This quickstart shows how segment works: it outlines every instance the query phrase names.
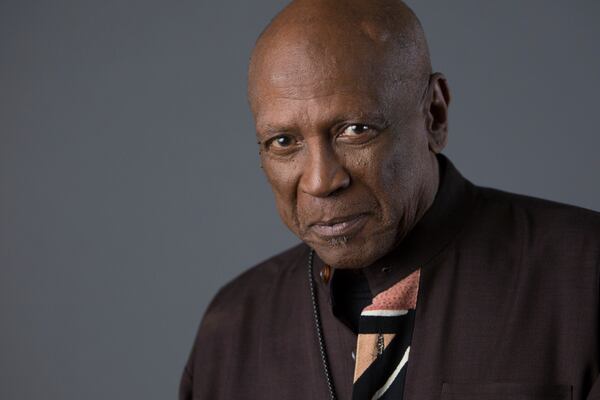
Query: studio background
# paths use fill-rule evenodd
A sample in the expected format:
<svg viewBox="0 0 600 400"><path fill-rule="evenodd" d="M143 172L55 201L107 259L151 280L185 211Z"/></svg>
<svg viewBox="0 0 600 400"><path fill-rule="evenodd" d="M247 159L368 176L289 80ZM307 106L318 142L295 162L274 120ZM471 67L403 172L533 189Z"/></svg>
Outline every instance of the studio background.
<svg viewBox="0 0 600 400"><path fill-rule="evenodd" d="M66 1L0 0L0 399L175 399L180 375L204 309L218 288L248 267L298 242L279 221L269 187L259 168L253 125L245 97L246 64L256 36L285 2L272 0L250 1ZM409 0L423 24L430 44L434 69L446 73L452 93L448 155L465 177L477 183L600 210L600 169L598 120L600 84L599 23L600 1L541 1Z"/></svg>

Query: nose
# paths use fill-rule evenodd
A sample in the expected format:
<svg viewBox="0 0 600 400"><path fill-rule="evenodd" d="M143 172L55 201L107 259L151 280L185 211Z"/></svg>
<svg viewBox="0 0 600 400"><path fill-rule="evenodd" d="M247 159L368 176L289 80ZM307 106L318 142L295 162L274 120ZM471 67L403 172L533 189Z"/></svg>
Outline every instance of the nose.
<svg viewBox="0 0 600 400"><path fill-rule="evenodd" d="M350 183L350 176L329 144L319 143L309 151L310 156L306 160L299 183L299 189L303 192L316 197L326 197L341 189L348 187Z"/></svg>

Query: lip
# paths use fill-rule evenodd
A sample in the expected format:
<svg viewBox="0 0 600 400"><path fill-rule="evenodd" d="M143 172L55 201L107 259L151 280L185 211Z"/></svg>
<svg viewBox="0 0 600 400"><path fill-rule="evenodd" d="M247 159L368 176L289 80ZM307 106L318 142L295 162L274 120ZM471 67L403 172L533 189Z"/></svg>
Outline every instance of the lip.
<svg viewBox="0 0 600 400"><path fill-rule="evenodd" d="M366 214L363 213L350 216L333 218L325 221L319 221L310 225L310 229L320 237L328 238L342 236L348 236L360 230L367 221Z"/></svg>

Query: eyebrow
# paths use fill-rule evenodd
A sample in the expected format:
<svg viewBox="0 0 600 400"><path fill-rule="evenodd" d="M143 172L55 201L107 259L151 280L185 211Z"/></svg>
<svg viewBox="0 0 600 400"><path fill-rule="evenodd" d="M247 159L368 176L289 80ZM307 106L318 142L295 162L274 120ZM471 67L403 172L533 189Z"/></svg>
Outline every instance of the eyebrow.
<svg viewBox="0 0 600 400"><path fill-rule="evenodd" d="M261 144L270 139L278 135L279 134L283 134L292 132L296 130L293 126L278 125L272 124L267 123L256 127L255 131L258 144Z"/></svg>
<svg viewBox="0 0 600 400"><path fill-rule="evenodd" d="M350 113L345 117L340 119L340 122L349 120L350 121L354 120L356 122L368 122L380 125L388 125L388 119L380 112L367 112L361 111L355 114Z"/></svg>
<svg viewBox="0 0 600 400"><path fill-rule="evenodd" d="M281 132L288 132L294 129L293 127L285 125L280 125L268 123L267 123L257 126L257 134L260 134L260 132L270 133L269 134Z"/></svg>
<svg viewBox="0 0 600 400"><path fill-rule="evenodd" d="M345 115L338 116L329 121L329 126L334 126L344 122L372 124L385 127L389 126L390 122L381 112L368 112L361 111L357 112L349 112ZM293 125L287 125L283 124L281 125L269 123L264 123L257 126L256 132L258 136L270 135L278 133L285 133L297 130L297 127Z"/></svg>

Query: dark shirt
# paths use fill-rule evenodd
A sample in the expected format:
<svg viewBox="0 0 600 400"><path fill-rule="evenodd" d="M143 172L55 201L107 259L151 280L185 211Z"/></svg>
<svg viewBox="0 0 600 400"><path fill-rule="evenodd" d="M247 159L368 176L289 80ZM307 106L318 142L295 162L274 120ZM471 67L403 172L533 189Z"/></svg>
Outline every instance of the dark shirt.
<svg viewBox="0 0 600 400"><path fill-rule="evenodd" d="M600 215L594 211L476 186L465 180L445 157L440 156L441 182L434 203L400 245L362 272L374 297L419 269L420 275L409 361L405 379L404 398L408 400L455 399L600 399L600 322L599 313ZM180 400L201 399L327 399L328 391L315 331L307 272L309 246L301 244L250 269L221 289L207 309L181 380ZM351 400L355 362L352 356L357 338L351 316L344 318L332 306L332 282L325 283L318 275L323 263L316 255L314 272L328 356L338 399Z"/></svg>
<svg viewBox="0 0 600 400"><path fill-rule="evenodd" d="M331 283L332 310L335 316L349 327L354 333L358 334L360 315L362 310L370 304L373 297L369 287L368 282L361 270L336 270Z"/></svg>

